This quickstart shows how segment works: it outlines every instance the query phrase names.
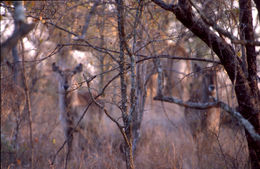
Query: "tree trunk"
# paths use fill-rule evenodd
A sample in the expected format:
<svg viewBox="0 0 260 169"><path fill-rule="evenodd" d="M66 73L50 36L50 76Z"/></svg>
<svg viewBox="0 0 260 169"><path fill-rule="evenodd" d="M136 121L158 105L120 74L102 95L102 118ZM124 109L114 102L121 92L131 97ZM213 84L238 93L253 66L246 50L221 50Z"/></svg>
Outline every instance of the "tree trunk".
<svg viewBox="0 0 260 169"><path fill-rule="evenodd" d="M131 111L130 113L128 112L127 103L127 94L126 71L127 73L126 66L126 60L124 52L126 49L126 45L124 27L124 5L122 0L116 0L117 9L118 13L117 12L118 20L118 33L119 37L120 53L119 59L120 61L119 65L120 75L121 96L121 108L123 120L124 121L125 133L127 137L127 141L125 144L126 169L134 169L133 152L132 144L133 140L132 128L133 122L132 115Z"/></svg>
<svg viewBox="0 0 260 169"><path fill-rule="evenodd" d="M246 44L245 47L246 51L247 67L248 69L246 73L249 76L247 77L251 91L251 93L252 101L255 107L255 112L248 112L246 111L248 110L241 106L243 102L241 103L239 108L242 109L239 111L243 112L243 116L248 119L253 125L256 129L258 133L260 132L259 119L258 119L260 107L260 96L257 84L257 66L255 46L250 44ZM241 0L239 1L240 13L240 27L241 35L242 35L241 39L244 39L248 41L254 41L254 33L252 21L252 11L251 0ZM248 143L250 157L251 163L252 168L259 168L260 162L260 143L255 142L251 137L249 133L246 130L246 135Z"/></svg>

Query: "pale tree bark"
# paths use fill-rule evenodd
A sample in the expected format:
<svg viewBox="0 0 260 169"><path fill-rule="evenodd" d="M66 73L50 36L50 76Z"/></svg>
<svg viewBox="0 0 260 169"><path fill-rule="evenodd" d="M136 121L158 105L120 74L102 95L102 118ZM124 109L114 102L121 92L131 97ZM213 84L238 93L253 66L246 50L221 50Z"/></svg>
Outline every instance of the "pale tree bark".
<svg viewBox="0 0 260 169"><path fill-rule="evenodd" d="M140 64L136 65L136 60L141 58L137 57L138 47L140 47L140 41L137 42L137 39L142 37L142 35L138 36L138 33L142 34L141 30L139 31L138 27L142 13L143 7L143 1L139 0L141 1L138 1L138 6L136 12L135 19L133 27L133 35L132 52L131 52L129 47L125 40L124 36L122 37L121 37L123 41L120 40L121 43L130 58L130 79L131 83L130 94L130 109L128 115L131 120L130 123L130 127L132 127L131 136L132 137L129 141L131 148L130 153L132 153L132 158L134 158L134 153L136 149L138 142L140 138L141 130L140 132L143 116L146 97L146 88L149 74L147 71L146 64ZM126 155L128 155L127 148L129 147L126 147ZM122 25L125 22L121 22ZM121 33L122 36L125 33ZM129 166L127 163L127 167L129 167ZM123 31L124 32L122 28L121 31ZM134 166L134 164L130 167ZM127 136L127 131L126 134Z"/></svg>
<svg viewBox="0 0 260 169"><path fill-rule="evenodd" d="M132 113L128 112L127 101L127 92L126 71L126 57L124 53L125 49L126 51L127 49L125 38L124 21L124 4L122 0L116 0L117 11L118 23L118 34L119 36L120 54L119 58L120 62L119 66L120 76L121 96L121 108L124 125L125 133L127 137L127 141L125 144L126 169L134 169L133 152L132 144L133 142L133 135L132 130L133 122Z"/></svg>
<svg viewBox="0 0 260 169"><path fill-rule="evenodd" d="M233 109L225 103L220 101L211 102L201 103L193 102L189 101L185 102L182 100L175 97L166 96L160 95L158 95L153 99L166 102L173 103L183 106L187 108L199 109L203 110L204 109L208 109L214 107L219 107L226 111L227 112L232 116L237 119L247 131L251 135L254 140L259 141L260 141L260 136L255 130L254 126L246 119L241 115L241 113Z"/></svg>
<svg viewBox="0 0 260 169"><path fill-rule="evenodd" d="M161 0L151 0L156 4L164 9L173 13L180 22L198 37L206 43L216 54L219 58L221 63L224 67L228 75L234 86L237 99L239 106L239 112L241 112L242 116L250 122L258 135L260 132L259 116L260 112L260 97L259 90L257 86L256 75L256 64L255 59L256 55L254 51L255 46L251 46L245 45L248 50L246 53L247 57L248 67L253 66L247 71L252 73L248 79L242 67L242 63L241 59L237 56L233 47L225 40L212 31L207 23L202 19L195 15L194 11L192 10L192 6L189 0L179 0L177 4L168 4ZM254 139L250 133L246 129L246 135L248 143L249 153L251 161L251 165L253 169L260 168L260 142ZM239 4L245 4L244 8L239 10L248 18L240 20L246 25L246 30L248 35L249 36L245 35L246 40L249 41L254 40L253 32L250 28L252 19L248 13L252 13L251 9L250 0L241 0ZM226 36L224 35L220 33L221 35Z"/></svg>
<svg viewBox="0 0 260 169"><path fill-rule="evenodd" d="M140 58L135 56L138 54L136 53L137 49L140 45L137 41L138 38L137 33L140 32L140 34L142 34L142 30L138 30L138 26L140 22L140 19L142 15L143 6L143 2L144 1L140 0L138 2L138 7L136 11L136 14L133 29L133 38L132 51L133 55L131 55L131 110L133 117L133 154L135 151L140 137L141 131L140 132L143 116L146 97L146 85L145 78L146 80L146 75L143 71L143 66L145 66L144 64L140 64L136 65L136 60L138 59L139 60ZM142 35L139 37L141 38L143 36Z"/></svg>
<svg viewBox="0 0 260 169"><path fill-rule="evenodd" d="M89 24L91 20L94 15L95 12L97 8L100 3L100 1L98 0L96 0L91 8L89 13L86 14L85 19L85 23L82 29L81 35L76 37L76 38L73 39L75 40L83 40L85 37L89 27Z"/></svg>
<svg viewBox="0 0 260 169"><path fill-rule="evenodd" d="M103 87L104 83L104 76L103 74L105 70L105 54L101 52L99 52L99 58L98 56L100 67L99 65L100 73L101 73L99 83L100 81L99 86L99 91L101 91ZM104 48L105 42L104 37L105 37L104 33L104 29L105 19L103 16L102 19L101 17L99 22L97 19L97 27L99 27L100 43L100 47L103 48ZM102 7L103 15L104 15L105 6L103 3Z"/></svg>
<svg viewBox="0 0 260 169"><path fill-rule="evenodd" d="M89 24L94 13L96 9L99 4L99 0L96 0L91 8L91 9L88 15L86 15L85 24L82 30L82 34L81 35L82 37L80 38L84 39L86 33L89 26Z"/></svg>

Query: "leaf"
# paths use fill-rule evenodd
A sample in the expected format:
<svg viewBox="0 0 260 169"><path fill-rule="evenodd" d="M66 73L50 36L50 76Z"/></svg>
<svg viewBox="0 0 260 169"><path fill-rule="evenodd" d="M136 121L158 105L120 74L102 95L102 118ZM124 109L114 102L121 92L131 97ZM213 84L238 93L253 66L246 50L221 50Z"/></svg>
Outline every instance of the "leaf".
<svg viewBox="0 0 260 169"><path fill-rule="evenodd" d="M25 2L28 9L29 7L30 9L34 7L35 5L35 1L27 1Z"/></svg>
<svg viewBox="0 0 260 169"><path fill-rule="evenodd" d="M52 140L53 145L54 144L56 144L56 139L54 137Z"/></svg>
<svg viewBox="0 0 260 169"><path fill-rule="evenodd" d="M16 161L18 165L21 165L21 161L22 160L18 159Z"/></svg>
<svg viewBox="0 0 260 169"><path fill-rule="evenodd" d="M39 141L38 137L35 137L34 139L34 143L35 141L36 143Z"/></svg>
<svg viewBox="0 0 260 169"><path fill-rule="evenodd" d="M41 15L39 18L39 19L43 24L46 23L46 20L43 19Z"/></svg>
<svg viewBox="0 0 260 169"><path fill-rule="evenodd" d="M238 58L239 57L241 57L241 52L239 50L237 53Z"/></svg>

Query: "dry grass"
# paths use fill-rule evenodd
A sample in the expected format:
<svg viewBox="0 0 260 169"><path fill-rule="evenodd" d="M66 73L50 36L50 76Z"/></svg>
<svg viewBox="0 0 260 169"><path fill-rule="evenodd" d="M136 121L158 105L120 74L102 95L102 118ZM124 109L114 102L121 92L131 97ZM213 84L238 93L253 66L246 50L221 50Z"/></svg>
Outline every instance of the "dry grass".
<svg viewBox="0 0 260 169"><path fill-rule="evenodd" d="M162 104L158 102L152 102L153 106L147 105L142 126L142 135L138 145L135 157L135 164L137 169L193 169L202 168L213 169L217 168L236 169L241 169L248 168L248 154L243 130L235 125L223 125L218 136L214 138L214 142L207 142L207 139L201 139L197 145L191 135L188 127L183 116L183 109L173 104ZM51 168L58 169L63 168L66 154L66 147L59 153L53 166L50 166L50 162L57 151L64 142L64 138L62 128L59 122L58 113L57 98L50 94L42 92L42 94L34 95L32 101L33 109L33 128L34 150L34 160L35 168ZM120 150L120 146L123 140L117 128L108 118L104 117L101 127L102 133L97 137L90 136L84 152L80 151L76 144L73 154L73 158L70 163L70 168L93 169L120 169L125 168L124 156ZM1 168L5 169L10 168L28 168L30 163L30 149L28 124L25 117L22 121L19 133L19 147L17 150L13 149L12 133L10 128L7 127L15 121L7 121L1 124ZM115 115L119 115L113 110Z"/></svg>

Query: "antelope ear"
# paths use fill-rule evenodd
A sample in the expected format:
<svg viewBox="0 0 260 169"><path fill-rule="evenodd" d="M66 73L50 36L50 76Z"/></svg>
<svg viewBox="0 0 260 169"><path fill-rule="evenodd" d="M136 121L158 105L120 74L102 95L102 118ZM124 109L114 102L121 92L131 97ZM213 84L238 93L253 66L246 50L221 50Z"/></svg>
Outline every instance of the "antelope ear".
<svg viewBox="0 0 260 169"><path fill-rule="evenodd" d="M73 72L74 72L74 74L82 72L83 68L83 66L80 62L80 64L76 66Z"/></svg>
<svg viewBox="0 0 260 169"><path fill-rule="evenodd" d="M59 71L59 67L57 66L55 62L53 63L52 64L52 69L54 72L58 72Z"/></svg>

